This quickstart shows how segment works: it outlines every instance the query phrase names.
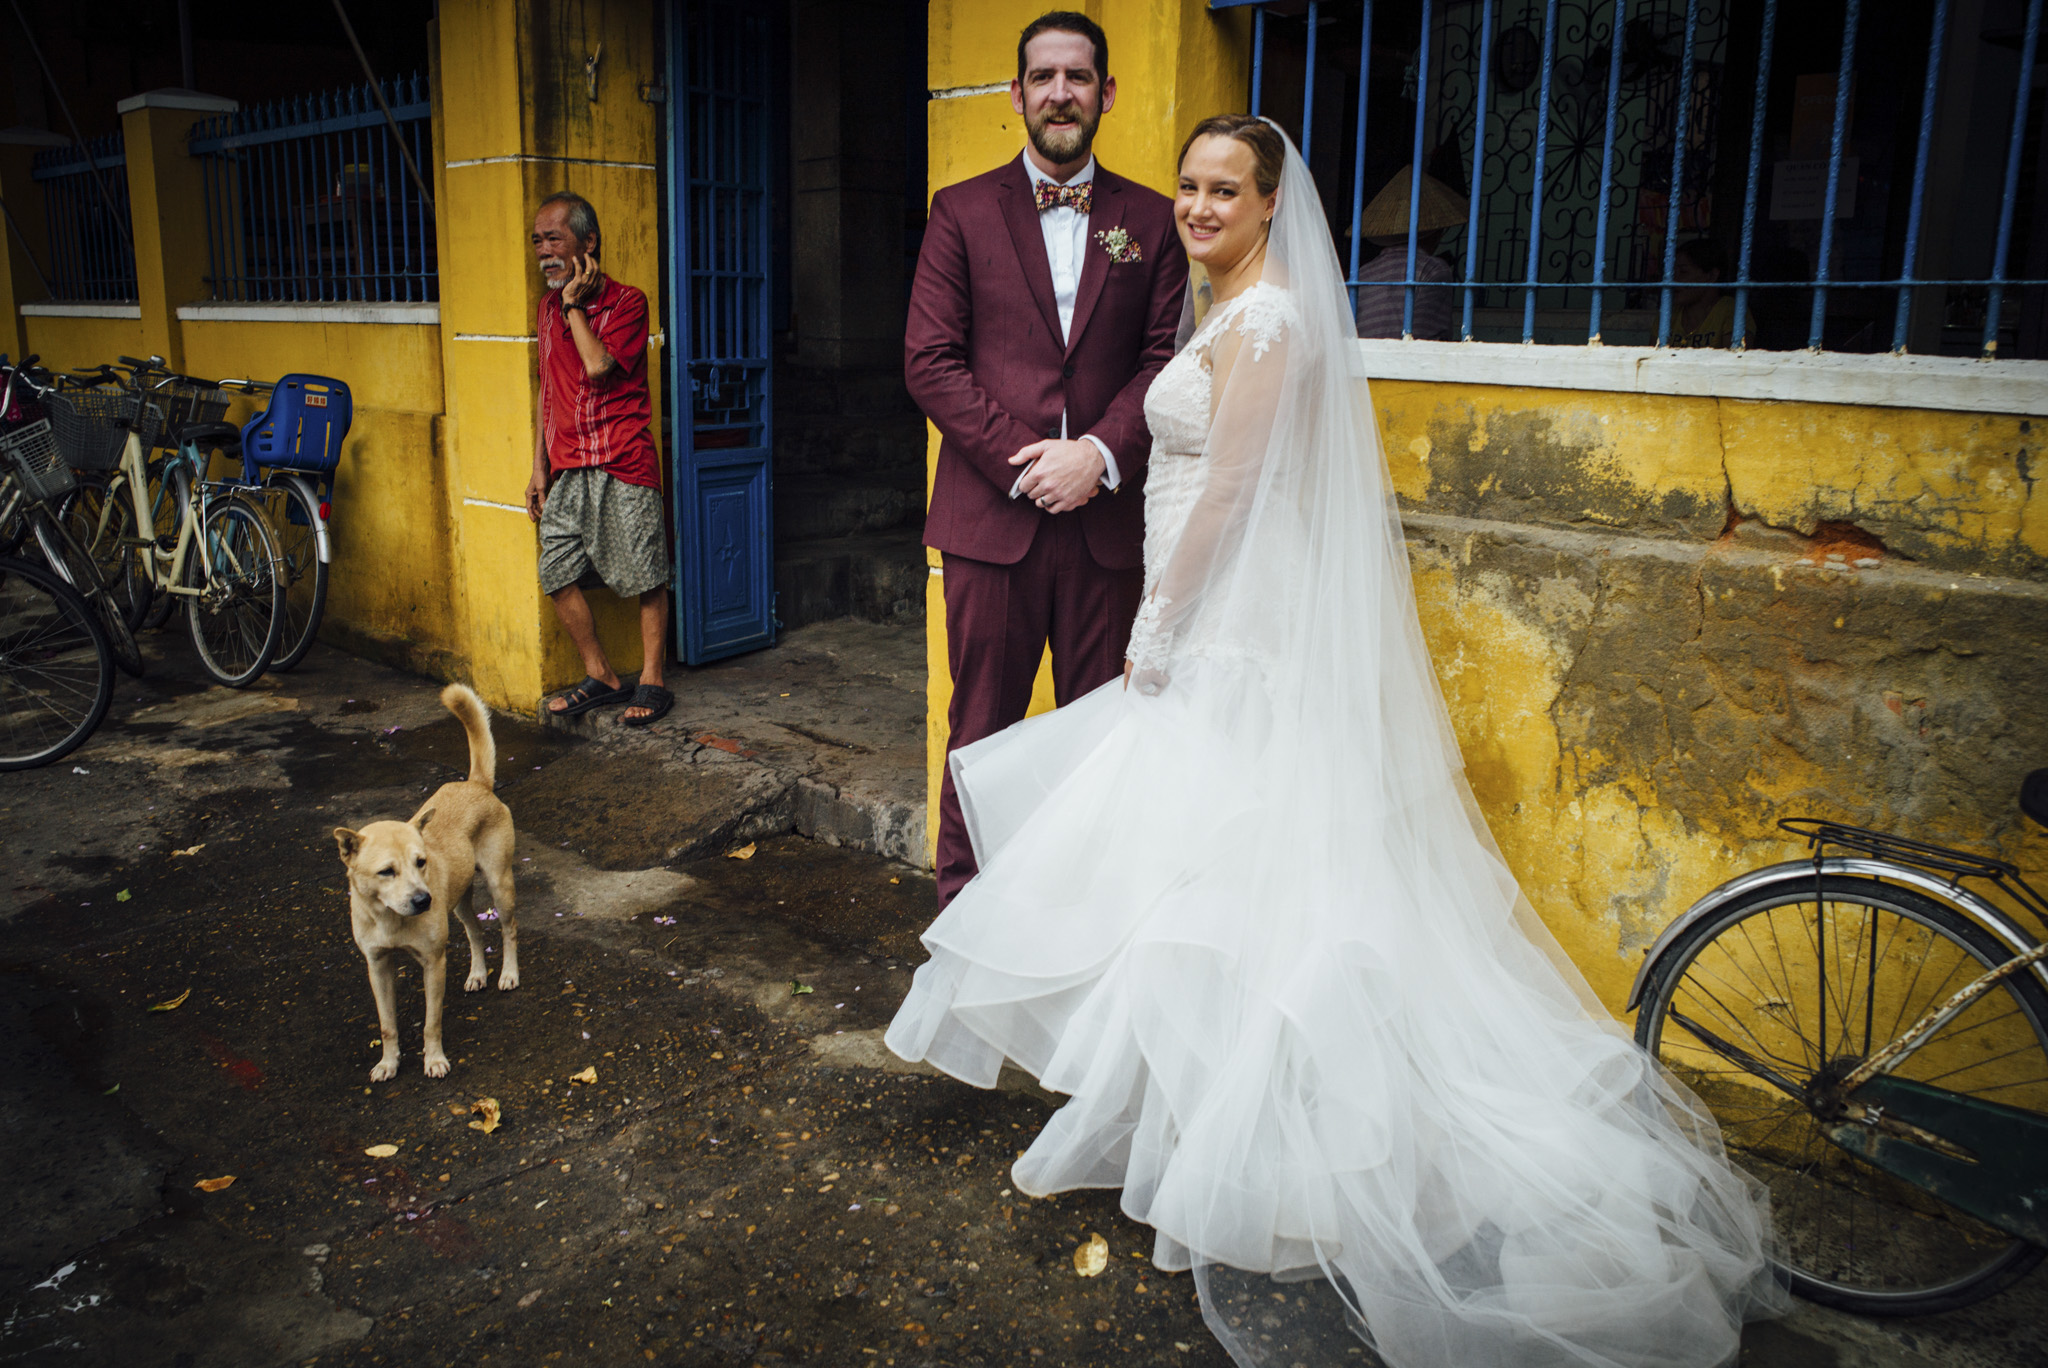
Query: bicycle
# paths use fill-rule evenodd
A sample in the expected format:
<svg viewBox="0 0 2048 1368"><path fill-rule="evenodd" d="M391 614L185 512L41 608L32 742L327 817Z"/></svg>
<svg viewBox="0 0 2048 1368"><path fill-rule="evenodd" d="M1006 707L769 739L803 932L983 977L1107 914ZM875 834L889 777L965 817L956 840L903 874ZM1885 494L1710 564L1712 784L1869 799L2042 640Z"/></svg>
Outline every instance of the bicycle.
<svg viewBox="0 0 2048 1368"><path fill-rule="evenodd" d="M266 671L275 653L285 624L285 585L278 572L282 558L261 507L237 489L206 478L207 456L181 434L178 453L148 464L141 433L128 432L116 465L98 495L99 508L85 543L103 557L125 548L133 553L132 573L149 586L149 602L163 594L163 617L180 597L186 604L189 632L203 667L218 683L244 688ZM161 370L158 357L145 362L123 357L132 390L155 393L176 385L204 384Z"/></svg>
<svg viewBox="0 0 2048 1368"><path fill-rule="evenodd" d="M241 464L240 478L231 482L264 509L281 552L281 574L286 586L286 622L272 670L294 668L311 648L323 616L331 563L329 495L342 444L352 423L352 397L345 382L328 377L293 372L270 384L248 380L223 380L218 386L270 394L266 409L242 427L217 421L186 425L179 436L185 447L203 446Z"/></svg>
<svg viewBox="0 0 2048 1368"><path fill-rule="evenodd" d="M146 666L122 604L94 557L67 530L59 512L63 500L77 488L72 464L101 465L110 434L116 444L131 430L152 433L157 414L146 402L105 402L110 396L95 393L63 394L51 383L38 383L31 360L8 371L0 411L15 409L18 390L27 390L44 416L0 435L0 463L9 467L7 485L0 493L0 523L17 527L17 544L31 534L48 564L99 613L115 663L130 676L141 677Z"/></svg>
<svg viewBox="0 0 2048 1368"><path fill-rule="evenodd" d="M0 771L22 770L48 764L72 752L97 729L108 711L114 691L114 663L98 614L50 568L18 557L0 556Z"/></svg>
<svg viewBox="0 0 2048 1368"><path fill-rule="evenodd" d="M1867 1315L1920 1315L1967 1306L2012 1285L2048 1257L2048 947L2014 911L2048 927L2048 903L2009 862L1823 819L1788 818L1777 825L1808 843L1812 856L1744 873L1713 890L1670 925L1648 952L1627 1004L1639 1011L1635 1037L1712 1111L1731 1155L1770 1189L1782 1248L1777 1262L1792 1291L1826 1306ZM2030 777L2021 807L2048 826L2048 770Z"/></svg>

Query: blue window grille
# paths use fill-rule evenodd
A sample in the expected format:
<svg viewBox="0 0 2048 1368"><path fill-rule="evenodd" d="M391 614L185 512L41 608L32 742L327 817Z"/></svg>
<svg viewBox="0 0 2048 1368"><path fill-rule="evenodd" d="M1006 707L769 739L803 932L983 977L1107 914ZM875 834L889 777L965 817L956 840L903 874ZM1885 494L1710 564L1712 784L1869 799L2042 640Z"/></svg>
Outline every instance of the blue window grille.
<svg viewBox="0 0 2048 1368"><path fill-rule="evenodd" d="M132 301L138 298L125 164L124 138L118 133L87 140L83 153L77 146L46 149L34 155L31 178L39 184L45 208L50 257L49 283L59 301Z"/></svg>
<svg viewBox="0 0 2048 1368"><path fill-rule="evenodd" d="M1365 272L1401 292L1401 334L1414 336L1417 301L1438 290L1452 296L1450 339L1686 345L1685 315L1700 295L1698 257L1725 259L1717 281L1728 301L1726 346L2048 358L2048 100L2034 98L2043 0L1993 0L1980 7L1935 0L1634 0L1210 0L1213 10L1253 4L1252 107L1286 127L1312 164L1356 291L1374 251L1358 230L1366 204L1405 167L1409 225L1401 268ZM1467 219L1434 243L1418 228L1425 172L1470 201ZM1418 275L1417 258L1428 251L1449 267Z"/></svg>
<svg viewBox="0 0 2048 1368"><path fill-rule="evenodd" d="M395 138L368 85L286 99L201 121L193 129L187 149L202 163L207 216L208 282L217 301L290 303L421 302L438 300L434 216L407 172L396 138L403 138L418 166L431 167L431 115L428 85L418 74L383 82L384 94L399 128Z"/></svg>

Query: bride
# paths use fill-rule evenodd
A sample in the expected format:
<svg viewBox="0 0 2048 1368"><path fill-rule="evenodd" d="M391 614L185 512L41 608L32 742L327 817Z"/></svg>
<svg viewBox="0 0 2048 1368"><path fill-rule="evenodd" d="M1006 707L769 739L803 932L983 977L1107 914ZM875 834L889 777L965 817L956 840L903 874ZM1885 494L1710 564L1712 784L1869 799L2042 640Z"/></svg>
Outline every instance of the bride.
<svg viewBox="0 0 2048 1368"><path fill-rule="evenodd" d="M1712 1119L1609 1018L1529 909L1473 807L1413 605L1406 551L1363 381L1353 373L1344 281L1310 173L1275 125L1244 115L1201 122L1183 149L1175 215L1189 257L1207 266L1214 302L1150 389L1144 598L1120 681L955 753L951 761L980 872L923 935L930 953L886 1037L892 1050L987 1088L1008 1058L1068 1098L1013 1169L1025 1193L1120 1186L1124 1211L1156 1229L1155 1264L1195 1271L1207 1322L1241 1365L1344 1357L1344 1326L1396 1368L1705 1367L1734 1361L1742 1322L1782 1303L1763 1251L1770 1233L1762 1188L1726 1162Z"/></svg>

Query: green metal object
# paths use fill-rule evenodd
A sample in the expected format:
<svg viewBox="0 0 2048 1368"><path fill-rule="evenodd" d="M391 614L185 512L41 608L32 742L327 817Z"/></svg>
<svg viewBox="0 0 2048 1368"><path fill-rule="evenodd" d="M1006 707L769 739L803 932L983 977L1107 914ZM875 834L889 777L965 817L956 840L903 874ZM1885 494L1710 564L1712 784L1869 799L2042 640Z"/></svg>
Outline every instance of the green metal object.
<svg viewBox="0 0 2048 1368"><path fill-rule="evenodd" d="M1845 1118L1824 1127L1831 1141L1880 1169L1924 1189L1954 1207L2020 1239L2048 1247L2048 1116L1993 1103L1885 1074L1868 1080L1845 1100Z"/></svg>

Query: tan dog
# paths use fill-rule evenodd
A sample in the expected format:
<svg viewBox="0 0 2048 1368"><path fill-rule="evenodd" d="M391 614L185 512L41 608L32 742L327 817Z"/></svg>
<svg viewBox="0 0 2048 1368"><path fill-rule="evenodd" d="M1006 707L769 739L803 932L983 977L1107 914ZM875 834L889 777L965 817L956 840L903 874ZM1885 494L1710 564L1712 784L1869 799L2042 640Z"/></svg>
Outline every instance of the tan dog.
<svg viewBox="0 0 2048 1368"><path fill-rule="evenodd" d="M338 827L334 832L348 876L353 937L365 957L378 1012L383 1055L369 1076L374 1083L394 1077L400 1060L394 955L410 953L422 967L425 991L424 1071L431 1078L449 1072L441 1037L449 911L454 910L468 938L471 966L464 991L481 990L488 980L484 941L470 900L474 873L483 874L499 917L503 955L497 986L504 991L519 986L512 866L516 836L510 811L493 793L496 754L486 708L469 687L452 683L441 692L441 702L463 723L472 765L467 779L441 787L408 822L378 821L358 831Z"/></svg>

